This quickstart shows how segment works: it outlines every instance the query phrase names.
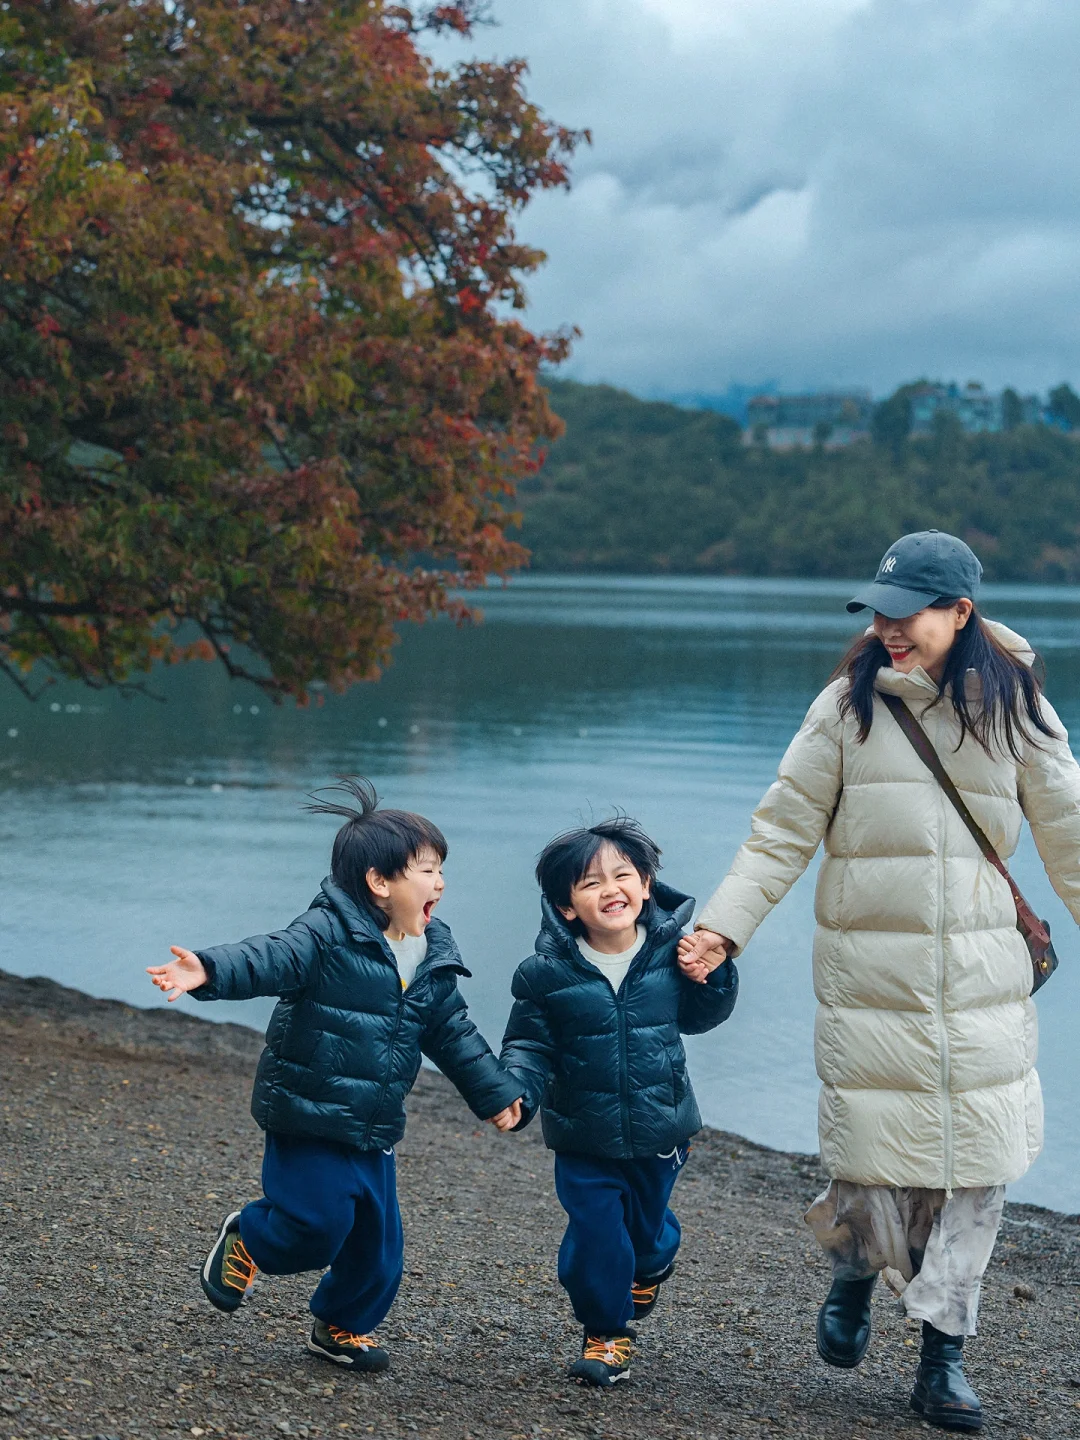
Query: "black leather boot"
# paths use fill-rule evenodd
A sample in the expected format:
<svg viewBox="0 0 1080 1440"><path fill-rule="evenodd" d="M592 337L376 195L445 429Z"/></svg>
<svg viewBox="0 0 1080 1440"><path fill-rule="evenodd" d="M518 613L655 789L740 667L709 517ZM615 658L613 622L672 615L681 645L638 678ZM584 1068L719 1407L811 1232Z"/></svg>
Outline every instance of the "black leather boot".
<svg viewBox="0 0 1080 1440"><path fill-rule="evenodd" d="M983 1419L979 1398L966 1380L962 1366L963 1336L949 1336L924 1321L921 1357L910 1406L929 1423L946 1429L969 1432L982 1429Z"/></svg>
<svg viewBox="0 0 1080 1440"><path fill-rule="evenodd" d="M862 1361L868 1348L871 1330L871 1299L877 1275L852 1280L836 1279L819 1311L817 1323L817 1348L822 1359L828 1364L842 1368L854 1368Z"/></svg>

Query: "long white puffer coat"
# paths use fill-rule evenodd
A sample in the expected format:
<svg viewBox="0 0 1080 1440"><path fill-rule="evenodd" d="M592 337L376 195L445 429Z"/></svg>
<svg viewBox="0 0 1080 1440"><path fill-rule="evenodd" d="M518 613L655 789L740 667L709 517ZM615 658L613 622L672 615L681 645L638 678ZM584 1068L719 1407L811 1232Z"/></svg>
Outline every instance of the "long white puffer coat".
<svg viewBox="0 0 1080 1440"><path fill-rule="evenodd" d="M1006 882L983 857L949 801L879 699L866 743L858 743L856 720L839 717L843 681L832 684L816 699L751 822L753 832L696 924L724 934L741 948L806 867L824 837L826 851L817 886L814 982L819 1005L815 1034L821 1156L830 1177L859 1183L948 1189L1009 1183L1022 1175L1042 1148L1042 1103L1036 1061L1037 1031L1030 961ZM923 724L953 781L1003 859L1013 854L1026 816L1054 888L1080 923L1080 772L1052 706L1043 700L1043 715L1062 738L1024 746L1022 765L1004 753L992 759L969 735L957 751L960 730L948 697L935 706L937 687L921 668L908 675L884 668L876 688L901 696ZM1029 664L1033 657L1024 640L1000 625L995 635Z"/></svg>

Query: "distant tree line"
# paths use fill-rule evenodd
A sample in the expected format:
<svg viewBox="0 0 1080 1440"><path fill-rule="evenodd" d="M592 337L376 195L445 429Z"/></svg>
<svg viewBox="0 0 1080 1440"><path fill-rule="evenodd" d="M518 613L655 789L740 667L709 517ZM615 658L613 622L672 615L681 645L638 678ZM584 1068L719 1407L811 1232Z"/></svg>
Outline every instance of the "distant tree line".
<svg viewBox="0 0 1080 1440"><path fill-rule="evenodd" d="M991 579L1080 582L1080 440L1064 427L1080 425L1080 398L1066 385L1052 392L1050 408L1063 428L1012 423L1000 434L968 435L953 415L940 414L932 436L913 438L904 387L875 409L873 439L834 451L818 445L784 452L745 442L739 425L723 414L643 401L610 387L555 381L549 383L552 406L567 425L539 472L519 485L520 535L537 570L821 577L859 575L874 567L887 544L899 534L934 526L963 536L977 550Z"/></svg>

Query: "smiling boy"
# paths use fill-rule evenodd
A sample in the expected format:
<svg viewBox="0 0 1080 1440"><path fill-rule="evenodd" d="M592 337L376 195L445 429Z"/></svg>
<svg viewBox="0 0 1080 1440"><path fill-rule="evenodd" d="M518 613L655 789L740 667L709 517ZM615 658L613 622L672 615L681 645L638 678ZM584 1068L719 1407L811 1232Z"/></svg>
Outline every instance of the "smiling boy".
<svg viewBox="0 0 1080 1440"><path fill-rule="evenodd" d="M279 995L255 1081L251 1113L266 1133L262 1198L226 1216L202 1270L202 1288L218 1310L235 1311L250 1290L257 1272L291 1274L328 1268L310 1302L314 1323L307 1347L322 1358L363 1371L385 1370L390 1358L372 1333L392 1306L402 1274L403 1244L393 1148L405 1129L404 1103L425 1054L452 1080L476 1115L508 1130L520 1119L520 1088L499 1064L470 1019L456 980L467 971L447 926L432 914L442 895L446 841L433 822L410 812L380 809L371 783L356 778L339 785L356 804L320 803L307 808L346 819L334 842L331 874L308 910L283 931L197 952L172 946L173 963L148 969L154 983L174 1001L183 992L203 1001Z"/></svg>
<svg viewBox="0 0 1080 1440"><path fill-rule="evenodd" d="M537 867L543 918L535 953L520 965L513 979L514 1002L500 1057L523 1093L521 1127L540 1109L545 1142L555 1153L555 1188L569 1221L559 1250L558 1275L585 1330L581 1355L569 1371L582 1384L609 1385L628 1377L634 1332L628 1322L653 1310L661 1284L671 1273L682 1232L667 1203L701 1119L687 1074L681 1034L706 1032L729 1017L737 997L738 978L734 963L717 957L690 976L679 971L675 949L695 902L656 880L661 852L636 821L621 817L554 838L541 854Z"/></svg>

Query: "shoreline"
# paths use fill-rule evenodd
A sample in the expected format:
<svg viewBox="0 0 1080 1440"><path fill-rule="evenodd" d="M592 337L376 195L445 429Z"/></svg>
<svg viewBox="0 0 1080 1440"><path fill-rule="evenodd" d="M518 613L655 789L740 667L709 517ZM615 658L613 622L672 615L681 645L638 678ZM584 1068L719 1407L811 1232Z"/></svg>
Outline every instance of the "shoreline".
<svg viewBox="0 0 1080 1440"><path fill-rule="evenodd" d="M119 1044L127 1043L136 1048L156 1044L168 1048L191 1045L198 1053L259 1057L264 1044L264 1027L213 1018L166 1006L141 1006L125 1001L93 996L45 976L19 977L0 968L0 1018L8 1004L14 1003L21 1011L55 1017L82 1017L91 1025L95 1018L106 1025ZM745 1149L814 1168L824 1181L817 1152L787 1151L705 1123L695 1143L708 1135ZM1006 1212L1021 1212L1029 1216L1045 1215L1080 1226L1080 1212L1062 1211L1035 1203L1007 1201ZM211 1026L223 1032L222 1042L215 1046L200 1032L176 1031L177 1020L199 1026ZM425 1056L422 1062L421 1077L445 1078ZM161 1026L149 1018L165 1016Z"/></svg>
<svg viewBox="0 0 1080 1440"><path fill-rule="evenodd" d="M775 1151L715 1129L702 1130L673 1200L685 1233L678 1269L654 1315L641 1325L630 1384L599 1393L572 1386L562 1375L580 1336L554 1274L562 1220L538 1126L510 1138L478 1124L442 1076L424 1070L409 1102L409 1130L399 1150L401 1200L406 1232L405 1282L381 1332L394 1358L389 1376L373 1381L342 1373L303 1351L308 1277L264 1278L237 1316L219 1316L204 1301L196 1273L222 1213L257 1194L261 1136L246 1111L261 1033L245 1026L88 997L50 981L0 974L0 1186L5 1242L0 1254L0 1435L22 1437L268 1437L285 1435L524 1440L537 1436L698 1440L778 1434L812 1440L929 1433L906 1408L919 1332L883 1292L875 1298L872 1353L857 1372L832 1372L816 1358L812 1329L829 1273L800 1214L824 1183L815 1157ZM1080 1312L1080 1222L1042 1207L1011 1204L985 1285L981 1335L969 1343L968 1369L987 1410L987 1433L1015 1440L1080 1438L1080 1367L1072 1342Z"/></svg>

